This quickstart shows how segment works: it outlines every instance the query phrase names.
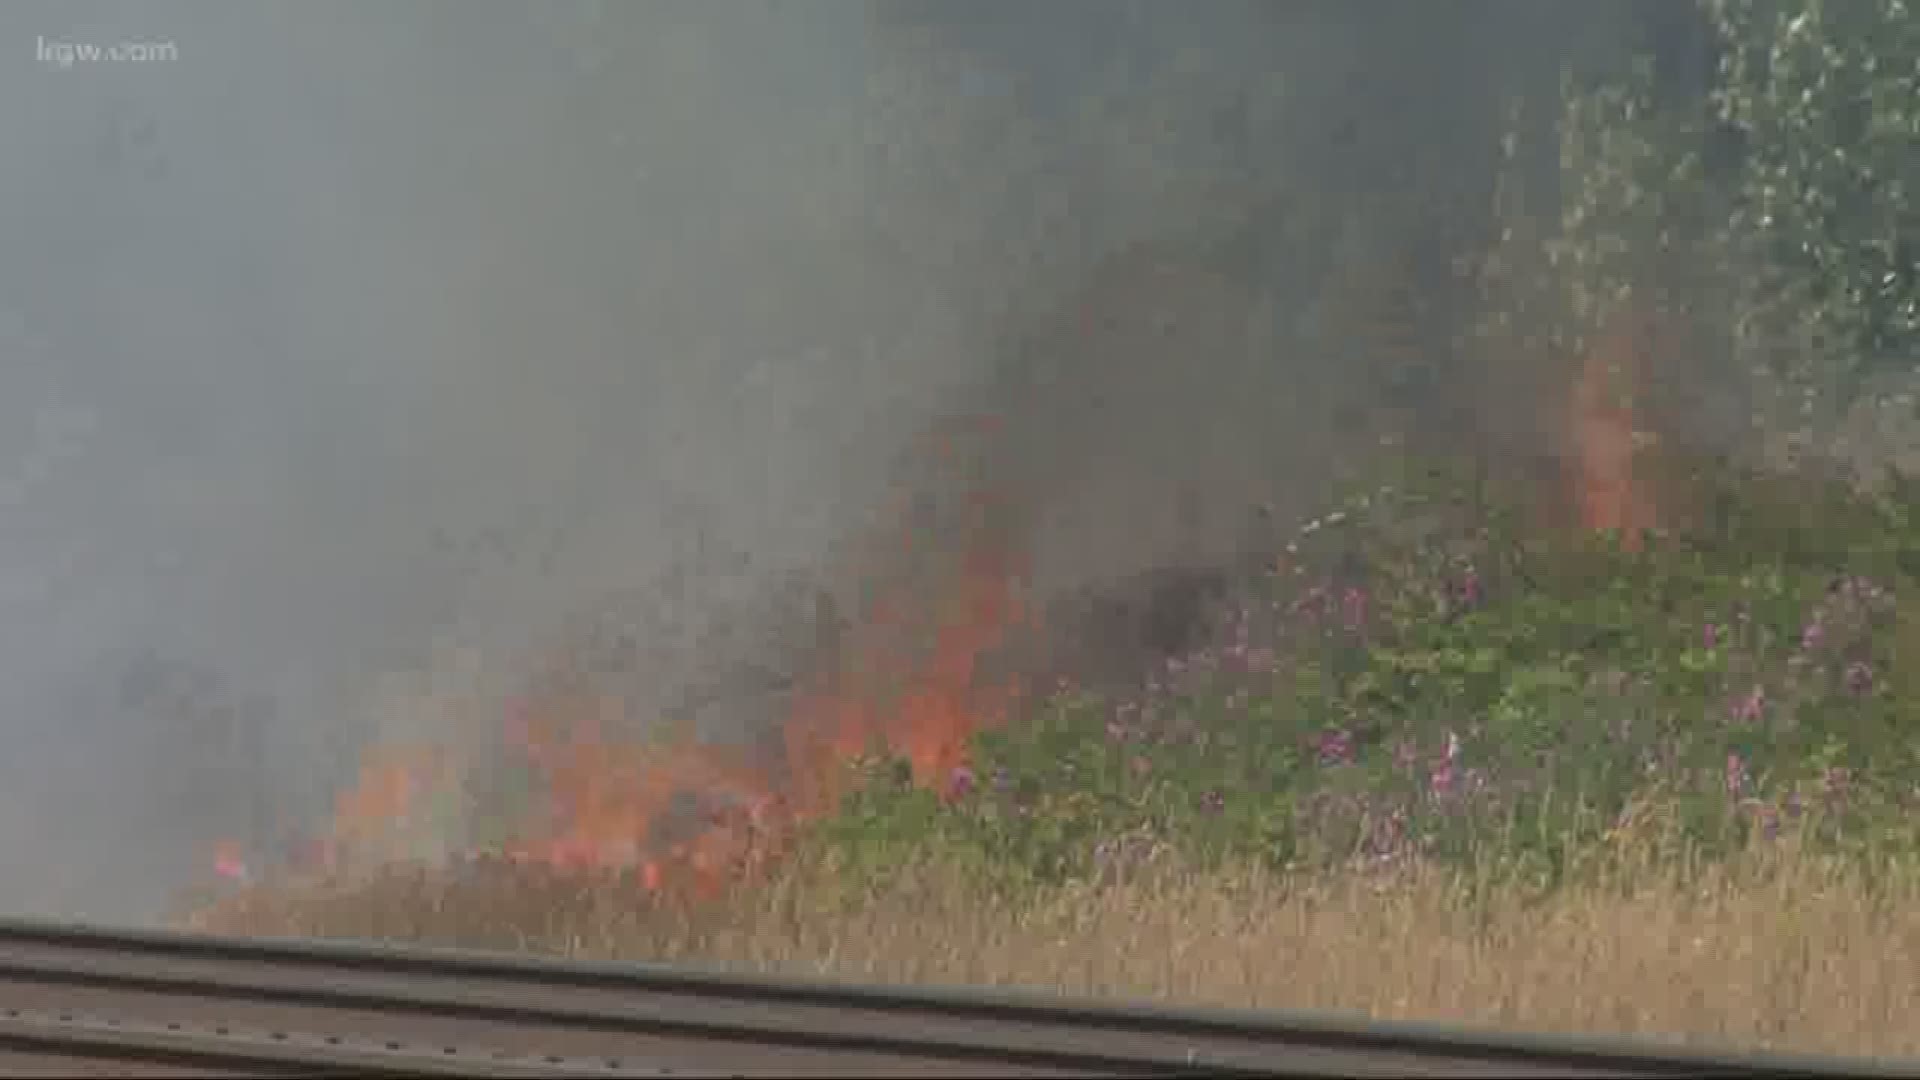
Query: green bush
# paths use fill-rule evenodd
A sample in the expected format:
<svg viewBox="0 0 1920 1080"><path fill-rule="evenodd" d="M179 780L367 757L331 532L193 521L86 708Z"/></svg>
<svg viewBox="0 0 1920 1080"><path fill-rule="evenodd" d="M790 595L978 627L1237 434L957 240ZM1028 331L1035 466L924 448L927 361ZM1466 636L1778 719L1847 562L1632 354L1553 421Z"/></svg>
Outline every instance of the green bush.
<svg viewBox="0 0 1920 1080"><path fill-rule="evenodd" d="M1428 476L1356 497L1308 528L1292 550L1294 569L1241 598L1210 645L1151 672L1132 695L1060 692L1013 726L979 737L973 765L944 793L914 787L896 763L878 760L844 810L817 835L851 870L882 875L933 848L976 859L982 877L1012 885L1116 874L1166 856L1201 865L1251 859L1275 866L1390 865L1410 858L1526 870L1555 881L1651 794L1674 812L1681 838L1697 849L1723 852L1802 825L1824 842L1876 849L1912 842L1920 729L1898 681L1897 646L1907 622L1896 600L1913 582L1904 558L1920 537L1894 504L1834 492L1829 544L1816 550L1762 498L1725 502L1711 533L1653 538L1638 552L1609 538L1525 536L1513 514L1486 508L1446 476ZM1747 477L1730 487L1764 491L1767 482Z"/></svg>
<svg viewBox="0 0 1920 1080"><path fill-rule="evenodd" d="M1763 841L1783 827L1856 852L1911 846L1919 823L1920 677L1901 664L1915 621L1898 603L1920 577L1920 525L1910 484L1870 498L1810 476L1783 479L1712 465L1683 476L1670 453L1663 462L1694 521L1631 552L1614 541L1550 536L1521 526L1520 507L1488 506L1484 486L1441 472L1374 486L1302 531L1286 573L1243 595L1211 646L1145 675L1137 693L1114 698L1065 691L977 744L973 767L943 793L914 789L882 762L816 841L846 865L879 875L928 850L969 853L986 879L1013 884L1117 874L1154 859L1253 859L1279 866L1436 860L1523 869L1550 883L1625 829L1649 799L1666 808L1680 840L1708 853ZM1558 102L1561 177L1556 205L1533 207L1511 174L1494 195L1502 231L1479 266L1483 318L1465 352L1572 361L1621 306L1685 322L1691 345L1663 360L1713 384L1765 362L1799 395L1843 406L1868 374L1912 365L1920 335L1920 16L1906 0L1700 0L1722 53L1714 86L1704 99L1664 96L1651 63L1565 82Z"/></svg>

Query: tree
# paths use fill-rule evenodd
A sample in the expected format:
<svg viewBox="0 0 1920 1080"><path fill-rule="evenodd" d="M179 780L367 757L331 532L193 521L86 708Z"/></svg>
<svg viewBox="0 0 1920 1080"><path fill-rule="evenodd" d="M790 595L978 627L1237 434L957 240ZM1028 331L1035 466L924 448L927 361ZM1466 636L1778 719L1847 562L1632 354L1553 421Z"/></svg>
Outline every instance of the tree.
<svg viewBox="0 0 1920 1080"><path fill-rule="evenodd" d="M1747 430L1749 450L1786 441L1818 451L1846 412L1893 376L1912 376L1920 353L1920 39L1910 0L1698 0L1695 24L1710 31L1709 86L1659 70L1651 53L1599 73L1567 71L1560 96L1558 198L1527 198L1538 254L1497 250L1487 300L1491 321L1514 321L1503 306L1524 308L1533 324L1518 332L1573 365L1623 320L1657 320L1686 331L1659 353L1645 383L1622 387L1622 393L1647 395L1676 414L1670 428L1717 447L1733 432L1705 432L1708 396L1739 407L1725 412ZM1529 264L1549 268L1547 296L1525 278Z"/></svg>
<svg viewBox="0 0 1920 1080"><path fill-rule="evenodd" d="M1749 343L1771 354L1764 341L1801 341L1798 372L1844 394L1856 388L1862 376L1889 368L1912 371L1920 355L1920 89L1920 11L1906 0L1706 0L1725 47L1713 96L1714 116L1739 134L1744 156L1725 225L1729 239L1757 268L1740 330Z"/></svg>

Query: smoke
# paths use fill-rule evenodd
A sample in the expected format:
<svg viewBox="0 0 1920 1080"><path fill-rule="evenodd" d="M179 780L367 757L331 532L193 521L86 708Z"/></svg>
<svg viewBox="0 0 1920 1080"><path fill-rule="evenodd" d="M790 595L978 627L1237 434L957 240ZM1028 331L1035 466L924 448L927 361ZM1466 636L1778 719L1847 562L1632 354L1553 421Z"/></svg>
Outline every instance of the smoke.
<svg viewBox="0 0 1920 1080"><path fill-rule="evenodd" d="M363 744L401 722L370 704L398 671L483 694L582 612L628 592L642 597L662 701L709 677L690 670L716 626L745 616L777 582L828 572L892 480L902 448L937 415L958 409L1006 417L1005 455L1037 521L1041 578L1060 585L1230 552L1251 504L1299 497L1330 473L1345 367L1318 339L1329 287L1351 262L1424 243L1376 197L1417 186L1467 205L1485 189L1501 92L1553 80L1560 60L1631 18L1539 4L975 3L731 0L530 4L469 0L313 4L34 1L0 9L0 229L0 597L6 754L0 784L0 907L116 920L148 918L201 867L219 821L296 819L319 811Z"/></svg>

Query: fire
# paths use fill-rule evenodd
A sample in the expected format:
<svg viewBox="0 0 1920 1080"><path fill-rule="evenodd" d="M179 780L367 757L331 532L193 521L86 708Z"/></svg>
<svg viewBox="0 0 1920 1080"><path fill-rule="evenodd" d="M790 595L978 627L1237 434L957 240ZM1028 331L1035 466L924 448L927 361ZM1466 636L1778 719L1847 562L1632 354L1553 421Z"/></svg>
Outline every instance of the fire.
<svg viewBox="0 0 1920 1080"><path fill-rule="evenodd" d="M990 486L969 488L956 512L936 524L944 539L958 546L957 558L926 576L910 575L879 591L867 608L859 634L838 665L803 694L783 732L797 810L804 816L831 809L841 795L841 766L879 744L907 759L916 783L944 789L966 759L966 747L976 732L1002 721L1019 691L1009 678L994 686L983 665L1023 617L1020 587L1026 576L1024 551L1009 501ZM967 418L935 429L930 441L944 468L960 464L960 444L970 435L992 435L999 430L994 418ZM917 534L911 514L903 513L898 545L908 556L955 554L927 548L928 537Z"/></svg>
<svg viewBox="0 0 1920 1080"><path fill-rule="evenodd" d="M1641 320L1627 316L1615 320L1588 350L1572 393L1570 427L1576 462L1574 489L1580 525L1592 530L1617 530L1628 548L1638 548L1644 531L1655 527L1655 508L1644 483L1636 483L1637 421L1636 396L1641 388L1645 357Z"/></svg>
<svg viewBox="0 0 1920 1080"><path fill-rule="evenodd" d="M524 740L518 748L533 765L546 801L538 820L529 824L532 835L509 844L510 857L560 868L599 869L638 867L645 887L661 889L670 873L682 876L701 893L717 891L728 875L751 862L750 817L773 796L773 780L740 753L698 744L655 746L628 744L603 738L598 723L590 717L561 740L554 725L521 726ZM683 795L691 795L691 805L680 806Z"/></svg>
<svg viewBox="0 0 1920 1080"><path fill-rule="evenodd" d="M434 822L430 800L443 797L457 785L457 771L450 754L444 748L420 744L379 744L370 749L362 763L357 784L337 798L330 831L320 839L320 861L324 867L337 868L345 861L378 860L403 857L416 852L422 839L443 822Z"/></svg>
<svg viewBox="0 0 1920 1080"><path fill-rule="evenodd" d="M944 785L965 761L967 744L976 732L1002 719L1017 690L1014 686L981 687L982 660L1002 644L1021 613L1017 588L1022 564L1010 552L990 541L981 541L965 552L950 594L939 597L930 645L922 658L899 655L899 645L910 642L912 628L901 626L902 597L884 593L869 609L867 623L878 635L801 702L786 730L788 761L797 767L796 786L806 810L828 809L838 796L838 766L879 743L908 759L915 781L928 786ZM981 501L979 509L990 510L990 500Z"/></svg>
<svg viewBox="0 0 1920 1080"><path fill-rule="evenodd" d="M906 759L916 783L945 792L956 786L973 736L1003 721L1023 690L1017 678L993 676L986 663L1025 619L1026 535L990 458L967 454L996 433L993 420L937 424L917 449L920 462L972 472L960 481L907 485L884 528L857 556L868 564L854 568L874 589L825 666L799 681L770 755L682 740L666 746L609 736L607 702L560 692L508 705L505 746L533 787L533 806L514 813L501 851L515 859L559 869L628 869L644 890L686 889L707 896L759 872L783 853L796 828L839 805L850 763L879 746ZM1619 531L1630 546L1655 522L1654 503L1635 469L1637 403L1647 341L1641 320L1621 319L1595 341L1572 388L1568 417L1574 464L1570 481L1581 525ZM460 771L449 756L430 747L382 745L370 748L356 784L340 798L322 846L332 867L346 851L376 862L403 854L403 838L432 815L426 801L460 785ZM249 873L237 852L221 848L215 870L239 880ZM929 498L928 487L960 498Z"/></svg>
<svg viewBox="0 0 1920 1080"><path fill-rule="evenodd" d="M944 788L963 764L971 736L1002 718L1018 691L1014 685L988 686L982 663L1022 615L1018 587L1026 568L1005 501L986 488L947 483L965 497L945 502L924 496L904 498L888 528L864 554L874 565L854 568L869 579L886 575L829 664L799 685L776 741L784 760L761 760L749 751L687 740L661 746L609 737L607 704L583 695L556 693L507 706L506 747L534 788L534 805L512 821L504 855L557 869L628 869L647 890L683 889L705 897L762 870L783 852L796 827L838 805L847 764L880 744L907 759L918 783ZM329 850L369 853L376 862L397 852L396 840L427 815L423 799L459 780L448 756L428 748L381 745L370 750L355 786L337 801ZM934 427L917 460L946 470L982 464L963 451L996 428L992 420L969 419Z"/></svg>
<svg viewBox="0 0 1920 1080"><path fill-rule="evenodd" d="M217 875L227 880L245 882L251 877L246 861L243 846L236 840L222 840L215 844L213 863L214 870Z"/></svg>
<svg viewBox="0 0 1920 1080"><path fill-rule="evenodd" d="M985 663L1022 621L1027 537L1002 484L1017 475L967 451L997 440L995 419L970 418L934 425L915 450L921 464L972 471L961 483L907 484L883 529L861 552L855 576L877 586L826 666L800 681L778 735L779 761L686 739L674 745L646 745L608 736L603 702L558 693L512 704L505 711L506 749L533 784L533 807L513 813L503 851L512 858L556 868L626 868L649 891L684 886L706 896L776 860L797 827L839 805L848 764L879 745L906 758L916 783L941 790L955 783L973 735L1003 721L1022 692L1018 679L992 677ZM1585 354L1568 403L1572 494L1581 526L1618 531L1630 547L1655 523L1655 504L1635 471L1637 408L1646 349L1645 319L1616 319ZM321 844L330 868L349 850L373 861L394 857L404 836L427 814L422 800L460 785L460 771L447 755L426 747L378 745L369 750L356 784L340 798ZM238 880L249 874L236 846L217 852L216 872ZM965 497L943 502L927 495L929 488Z"/></svg>

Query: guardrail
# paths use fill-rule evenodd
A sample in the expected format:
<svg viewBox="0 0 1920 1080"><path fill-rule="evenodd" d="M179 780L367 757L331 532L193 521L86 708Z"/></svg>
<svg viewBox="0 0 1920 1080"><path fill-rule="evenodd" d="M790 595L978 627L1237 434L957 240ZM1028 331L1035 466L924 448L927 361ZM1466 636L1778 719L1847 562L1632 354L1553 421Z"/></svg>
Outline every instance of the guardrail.
<svg viewBox="0 0 1920 1080"><path fill-rule="evenodd" d="M333 942L236 939L163 931L119 931L24 922L0 922L0 1062L90 1061L203 1074L298 1075L346 1071L396 1076L851 1075L1562 1076L1920 1077L1920 1063L1703 1052L1618 1041L1468 1032L1425 1025L1364 1023L1324 1017L1081 1002L1027 992L856 986L730 975L656 966L599 964Z"/></svg>

